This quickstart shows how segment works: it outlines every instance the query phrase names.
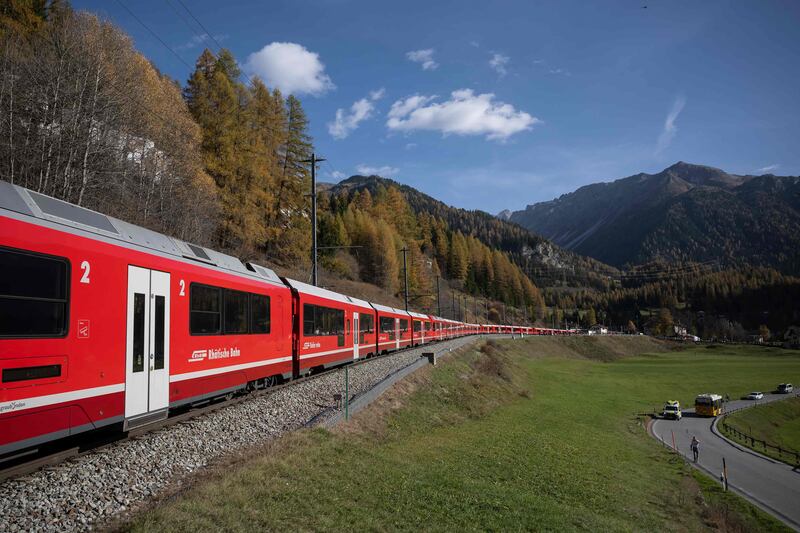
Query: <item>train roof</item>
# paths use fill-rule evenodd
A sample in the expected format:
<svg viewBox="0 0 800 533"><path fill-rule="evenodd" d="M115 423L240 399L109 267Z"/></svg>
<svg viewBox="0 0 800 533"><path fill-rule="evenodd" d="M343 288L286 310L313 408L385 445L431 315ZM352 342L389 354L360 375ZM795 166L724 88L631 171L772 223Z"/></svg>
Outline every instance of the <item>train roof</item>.
<svg viewBox="0 0 800 533"><path fill-rule="evenodd" d="M418 318L426 320L430 320L429 316L424 314L412 311L408 311L409 315L410 315L415 318Z"/></svg>
<svg viewBox="0 0 800 533"><path fill-rule="evenodd" d="M388 306L383 305L381 304L371 303L372 307L379 311L389 312L404 315L410 315L410 313L404 310L402 310Z"/></svg>
<svg viewBox="0 0 800 533"><path fill-rule="evenodd" d="M0 180L0 211L5 210L42 220L70 232L78 231L92 233L102 240L118 242L127 245L133 245L147 249L157 253L188 260L282 286L282 282L275 272L269 268L251 263L244 264L238 258L153 231L95 211L41 194L7 182Z"/></svg>
<svg viewBox="0 0 800 533"><path fill-rule="evenodd" d="M285 278L286 284L300 292L327 299L355 305L369 309L371 308L370 303L366 301L327 289L298 281L289 278Z"/></svg>

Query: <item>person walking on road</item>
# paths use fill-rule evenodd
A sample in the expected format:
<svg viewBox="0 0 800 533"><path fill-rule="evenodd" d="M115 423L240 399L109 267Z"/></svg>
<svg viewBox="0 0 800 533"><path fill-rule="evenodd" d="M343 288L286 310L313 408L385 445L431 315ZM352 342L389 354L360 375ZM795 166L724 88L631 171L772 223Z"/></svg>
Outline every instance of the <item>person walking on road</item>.
<svg viewBox="0 0 800 533"><path fill-rule="evenodd" d="M694 437L693 435L690 446L693 456L693 460L696 464L697 463L699 456L699 446L700 442L695 435Z"/></svg>

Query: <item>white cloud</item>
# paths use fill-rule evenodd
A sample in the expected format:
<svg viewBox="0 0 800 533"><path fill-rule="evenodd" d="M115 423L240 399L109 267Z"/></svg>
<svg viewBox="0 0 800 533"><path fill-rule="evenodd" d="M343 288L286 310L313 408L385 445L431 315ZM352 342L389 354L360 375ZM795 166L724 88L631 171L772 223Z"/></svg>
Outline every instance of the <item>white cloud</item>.
<svg viewBox="0 0 800 533"><path fill-rule="evenodd" d="M245 70L259 76L267 85L276 87L286 94L309 94L317 96L336 88L329 76L324 71L326 66L319 60L319 55L296 43L280 42L273 42L259 51L249 55L245 65Z"/></svg>
<svg viewBox="0 0 800 533"><path fill-rule="evenodd" d="M777 170L780 166L779 164L773 164L757 169L756 172L761 173L770 173L773 171Z"/></svg>
<svg viewBox="0 0 800 533"><path fill-rule="evenodd" d="M353 131L358 127L359 123L369 118L373 114L374 106L367 98L363 98L352 104L349 113L341 108L336 111L335 121L327 123L329 134L336 139L344 139Z"/></svg>
<svg viewBox="0 0 800 533"><path fill-rule="evenodd" d="M369 99L363 98L352 104L349 112L341 108L337 109L334 121L327 124L330 135L336 139L344 139L358 127L361 122L371 117L375 108L372 102L378 100L383 97L386 89L382 88L369 93Z"/></svg>
<svg viewBox="0 0 800 533"><path fill-rule="evenodd" d="M514 134L529 129L540 120L523 111L516 110L512 105L497 101L492 93L476 95L469 88L451 92L451 100L439 103L430 103L436 96L426 96L414 95L394 103L388 115L387 126L390 130L405 131L425 130L440 131L444 134L473 135L485 135L490 140L503 140Z"/></svg>
<svg viewBox="0 0 800 533"><path fill-rule="evenodd" d="M489 61L489 66L493 69L501 76L505 76L507 73L507 68L506 68L510 61L509 57L498 53L494 53L492 57Z"/></svg>
<svg viewBox="0 0 800 533"><path fill-rule="evenodd" d="M410 150L416 148L418 144L414 143L408 143L404 146L406 150Z"/></svg>
<svg viewBox="0 0 800 533"><path fill-rule="evenodd" d="M552 74L558 75L571 76L571 72L568 70L560 68L549 69L549 73Z"/></svg>
<svg viewBox="0 0 800 533"><path fill-rule="evenodd" d="M421 49L419 50L407 52L406 57L411 61L422 65L423 70L435 70L439 66L433 58L434 49Z"/></svg>
<svg viewBox="0 0 800 533"><path fill-rule="evenodd" d="M413 110L423 106L437 97L435 95L429 96L414 95L409 97L404 100L398 100L392 105L388 115L391 118L400 118L412 112Z"/></svg>
<svg viewBox="0 0 800 533"><path fill-rule="evenodd" d="M469 44L473 47L478 48L480 47L480 43L478 41L472 40Z"/></svg>
<svg viewBox="0 0 800 533"><path fill-rule="evenodd" d="M668 148L677 133L678 129L675 123L679 115L685 106L686 100L684 96L678 96L675 100L672 107L665 120L663 129L658 139L655 153L658 155Z"/></svg>
<svg viewBox="0 0 800 533"><path fill-rule="evenodd" d="M385 177L393 177L399 173L399 168L388 166L382 166L378 167L370 166L364 164L356 165L356 170L359 174L368 176L373 175Z"/></svg>

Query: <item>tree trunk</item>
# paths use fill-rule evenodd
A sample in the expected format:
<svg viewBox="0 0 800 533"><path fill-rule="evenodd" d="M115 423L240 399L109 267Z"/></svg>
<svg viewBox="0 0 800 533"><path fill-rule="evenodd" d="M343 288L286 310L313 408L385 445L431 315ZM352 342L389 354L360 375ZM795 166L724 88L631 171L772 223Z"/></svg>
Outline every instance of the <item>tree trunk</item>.
<svg viewBox="0 0 800 533"><path fill-rule="evenodd" d="M100 77L100 67L98 65L95 72L95 79L94 90L91 107L89 114L89 122L87 130L86 140L84 150L82 166L82 177L81 186L78 199L78 205L82 205L83 198L86 188L88 180L88 156L91 144L93 133L93 129L94 115L98 96Z"/></svg>
<svg viewBox="0 0 800 533"><path fill-rule="evenodd" d="M14 157L13 134L13 122L14 100L14 79L12 78L10 86L9 103L9 145L10 167L10 182L14 184Z"/></svg>

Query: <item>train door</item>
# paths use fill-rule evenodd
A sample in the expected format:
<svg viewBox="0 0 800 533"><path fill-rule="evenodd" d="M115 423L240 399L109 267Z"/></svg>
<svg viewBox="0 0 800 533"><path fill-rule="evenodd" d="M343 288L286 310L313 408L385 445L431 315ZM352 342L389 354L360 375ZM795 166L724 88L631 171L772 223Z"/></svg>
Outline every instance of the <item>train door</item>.
<svg viewBox="0 0 800 533"><path fill-rule="evenodd" d="M167 415L169 378L169 319L170 299L169 294L170 274L133 266L129 266L128 271L127 325L126 336L126 373L125 408L126 428L162 418Z"/></svg>
<svg viewBox="0 0 800 533"><path fill-rule="evenodd" d="M353 316L353 345L354 351L353 358L358 360L359 356L359 343L360 339L359 318L359 313L354 311Z"/></svg>
<svg viewBox="0 0 800 533"><path fill-rule="evenodd" d="M400 331L400 320L399 318L395 318L395 333L396 345L396 349L400 349L401 332Z"/></svg>

